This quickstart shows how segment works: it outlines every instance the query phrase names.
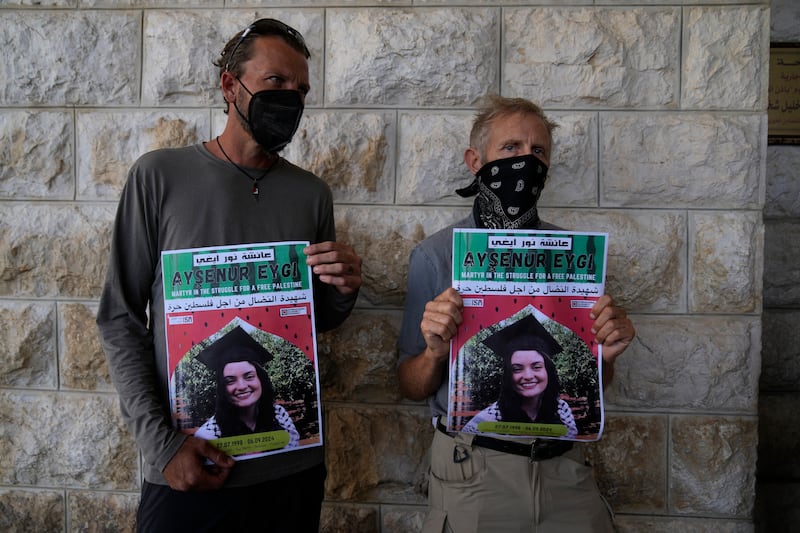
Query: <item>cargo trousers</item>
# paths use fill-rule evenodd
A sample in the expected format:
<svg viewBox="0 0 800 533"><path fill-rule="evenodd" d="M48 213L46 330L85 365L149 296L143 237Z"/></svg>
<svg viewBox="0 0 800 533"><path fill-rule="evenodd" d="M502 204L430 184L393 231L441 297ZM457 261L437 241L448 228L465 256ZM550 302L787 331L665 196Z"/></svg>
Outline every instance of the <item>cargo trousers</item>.
<svg viewBox="0 0 800 533"><path fill-rule="evenodd" d="M422 529L423 533L603 533L615 531L611 510L599 492L591 467L586 464L578 447L551 459L532 461L526 457L471 445L472 435L460 432L453 437L437 430L432 445L428 495L429 509Z"/></svg>

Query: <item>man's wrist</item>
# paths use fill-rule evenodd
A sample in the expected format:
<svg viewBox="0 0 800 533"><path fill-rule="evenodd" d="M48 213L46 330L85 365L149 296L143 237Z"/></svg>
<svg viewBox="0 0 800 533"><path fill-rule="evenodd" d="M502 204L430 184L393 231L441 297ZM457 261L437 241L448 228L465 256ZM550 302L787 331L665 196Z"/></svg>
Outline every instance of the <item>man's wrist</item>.
<svg viewBox="0 0 800 533"><path fill-rule="evenodd" d="M435 350L429 346L426 346L425 350L423 353L423 357L430 362L436 366L443 364L447 360L447 356L449 353L449 348L446 350Z"/></svg>
<svg viewBox="0 0 800 533"><path fill-rule="evenodd" d="M157 460L155 465L158 470L163 473L168 464L171 462L188 437L188 435L178 432L173 432L173 436L169 440L168 444Z"/></svg>

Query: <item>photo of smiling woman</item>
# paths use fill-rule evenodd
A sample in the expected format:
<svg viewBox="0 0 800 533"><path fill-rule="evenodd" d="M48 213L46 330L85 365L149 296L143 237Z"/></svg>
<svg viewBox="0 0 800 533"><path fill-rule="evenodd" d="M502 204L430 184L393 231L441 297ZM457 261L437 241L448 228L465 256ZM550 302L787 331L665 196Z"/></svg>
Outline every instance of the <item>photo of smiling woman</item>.
<svg viewBox="0 0 800 533"><path fill-rule="evenodd" d="M287 447L297 447L299 434L287 411L276 403L272 383L263 366L272 359L272 354L240 327L237 326L198 354L197 359L214 372L216 377L216 395L215 414L210 418L194 433L195 437L209 440L227 437L284 430L290 435Z"/></svg>
<svg viewBox="0 0 800 533"><path fill-rule="evenodd" d="M479 412L463 427L462 431L472 433L481 432L478 425L482 422L514 422L544 424L559 424L566 427L566 433L563 438L572 439L577 436L577 426L569 405L560 398L560 386L557 370L551 358L561 352L563 348L531 314L495 332L481 342L503 359L503 372L502 385L498 400Z"/></svg>

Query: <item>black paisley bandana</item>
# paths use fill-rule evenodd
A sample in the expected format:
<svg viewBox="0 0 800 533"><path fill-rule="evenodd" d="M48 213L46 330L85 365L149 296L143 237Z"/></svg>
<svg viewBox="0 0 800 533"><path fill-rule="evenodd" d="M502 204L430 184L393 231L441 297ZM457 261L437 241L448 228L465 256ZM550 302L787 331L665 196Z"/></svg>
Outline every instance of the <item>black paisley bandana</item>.
<svg viewBox="0 0 800 533"><path fill-rule="evenodd" d="M466 187L455 192L463 197L477 195L472 211L477 226L489 229L528 229L537 227L539 220L536 206L546 179L548 167L533 154L497 160L486 164L476 174L475 182Z"/></svg>

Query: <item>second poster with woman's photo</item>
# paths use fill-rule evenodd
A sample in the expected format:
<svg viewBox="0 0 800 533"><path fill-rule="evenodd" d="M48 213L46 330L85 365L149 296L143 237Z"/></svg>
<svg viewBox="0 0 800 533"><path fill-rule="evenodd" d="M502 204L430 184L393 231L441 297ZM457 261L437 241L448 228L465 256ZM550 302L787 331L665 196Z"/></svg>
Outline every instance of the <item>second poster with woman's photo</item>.
<svg viewBox="0 0 800 533"><path fill-rule="evenodd" d="M472 230L456 230L454 234L453 285L464 298L463 322L451 344L450 395L447 424L449 430L509 437L536 437L587 441L599 439L603 431L604 415L602 392L601 349L594 341L589 313L595 301L603 294L607 238L605 234L585 233Z"/></svg>

